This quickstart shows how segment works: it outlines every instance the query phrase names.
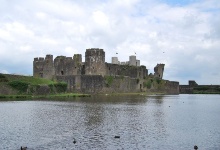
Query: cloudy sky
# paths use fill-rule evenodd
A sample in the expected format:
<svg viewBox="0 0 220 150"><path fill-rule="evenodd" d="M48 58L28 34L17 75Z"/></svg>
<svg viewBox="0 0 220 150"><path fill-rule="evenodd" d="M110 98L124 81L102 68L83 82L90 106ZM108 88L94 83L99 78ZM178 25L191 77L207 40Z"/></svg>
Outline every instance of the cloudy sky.
<svg viewBox="0 0 220 150"><path fill-rule="evenodd" d="M103 48L106 54L106 62L111 62L111 57L116 56L122 61L127 61L130 55L136 54L137 59L141 60L141 65L144 65L152 72L157 63L165 63L165 68L164 79L178 81L182 84L187 84L189 80L196 80L198 84L220 84L220 4L219 0L83 0L0 0L0 73L8 73L29 75L33 75L33 61L34 57L45 57L46 54L51 54L55 57L61 55L71 57L75 54L82 54L84 57L86 48Z"/></svg>

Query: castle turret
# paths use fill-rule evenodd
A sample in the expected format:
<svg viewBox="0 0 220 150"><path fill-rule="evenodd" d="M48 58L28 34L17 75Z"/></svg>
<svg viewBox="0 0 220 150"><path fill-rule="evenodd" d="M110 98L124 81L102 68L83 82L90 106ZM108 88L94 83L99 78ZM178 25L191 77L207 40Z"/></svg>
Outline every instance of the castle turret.
<svg viewBox="0 0 220 150"><path fill-rule="evenodd" d="M52 79L52 78L54 74L53 58L53 55L46 55L45 59L43 58L44 57L34 58L33 65L33 76L35 77L39 77L43 78Z"/></svg>
<svg viewBox="0 0 220 150"><path fill-rule="evenodd" d="M106 74L105 67L105 53L103 49L93 48L89 49L86 49L85 56L85 74L88 75L104 75Z"/></svg>
<svg viewBox="0 0 220 150"><path fill-rule="evenodd" d="M73 58L74 64L74 73L72 74L77 75L83 74L82 73L82 55L80 54L74 54Z"/></svg>
<svg viewBox="0 0 220 150"><path fill-rule="evenodd" d="M44 63L43 73L43 77L47 79L52 79L54 74L54 68L53 59L53 55L46 55Z"/></svg>
<svg viewBox="0 0 220 150"><path fill-rule="evenodd" d="M136 56L132 55L133 56L129 56L129 65L132 66L137 66Z"/></svg>
<svg viewBox="0 0 220 150"><path fill-rule="evenodd" d="M163 78L163 76L164 68L165 64L157 64L154 68L154 73L155 71L154 76L161 79Z"/></svg>
<svg viewBox="0 0 220 150"><path fill-rule="evenodd" d="M120 64L118 60L118 57L112 57L112 64Z"/></svg>

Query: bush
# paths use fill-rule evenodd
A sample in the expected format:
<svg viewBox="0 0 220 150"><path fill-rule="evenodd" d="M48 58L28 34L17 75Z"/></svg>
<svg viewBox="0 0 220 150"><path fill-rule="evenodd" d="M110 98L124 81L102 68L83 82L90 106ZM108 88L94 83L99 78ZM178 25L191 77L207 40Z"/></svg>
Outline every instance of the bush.
<svg viewBox="0 0 220 150"><path fill-rule="evenodd" d="M113 81L113 76L105 76L105 80L107 87L111 86L111 85Z"/></svg>
<svg viewBox="0 0 220 150"><path fill-rule="evenodd" d="M0 78L6 78L5 75L1 74L0 73Z"/></svg>
<svg viewBox="0 0 220 150"><path fill-rule="evenodd" d="M159 85L161 83L161 79L156 79L156 81Z"/></svg>
<svg viewBox="0 0 220 150"><path fill-rule="evenodd" d="M195 87L194 90L203 91L208 90L210 88L206 86L201 86L203 87Z"/></svg>
<svg viewBox="0 0 220 150"><path fill-rule="evenodd" d="M149 90L151 87L151 80L147 81L144 82L144 87L147 87Z"/></svg>
<svg viewBox="0 0 220 150"><path fill-rule="evenodd" d="M50 84L48 85L53 93L55 87L56 91L56 92L61 93L66 92L67 88L67 83L63 82L57 82L59 83Z"/></svg>
<svg viewBox="0 0 220 150"><path fill-rule="evenodd" d="M0 75L0 82L8 82L8 80L5 75L1 74Z"/></svg>
<svg viewBox="0 0 220 150"><path fill-rule="evenodd" d="M20 81L10 81L8 84L13 88L19 91L20 92L26 92L28 88L29 83Z"/></svg>

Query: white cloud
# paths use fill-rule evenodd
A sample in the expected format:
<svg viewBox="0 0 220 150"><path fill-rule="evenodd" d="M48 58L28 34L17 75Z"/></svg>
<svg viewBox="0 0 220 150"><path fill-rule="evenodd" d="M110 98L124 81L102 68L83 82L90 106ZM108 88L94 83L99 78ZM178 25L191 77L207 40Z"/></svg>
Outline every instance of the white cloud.
<svg viewBox="0 0 220 150"><path fill-rule="evenodd" d="M76 1L63 0L45 1L25 1L21 0L16 2L4 1L0 7L0 13L2 17L0 20L0 54L4 57L0 60L1 70L7 70L14 73L32 74L32 62L34 57L45 57L46 54L61 55L71 57L76 53L80 53L84 56L86 48L98 47L104 49L106 53L106 60L110 62L112 56L116 56L116 51L120 61L125 61L129 59L129 55L137 54L137 59L141 59L141 64L147 66L153 73L153 67L158 63L166 63L164 78L171 80L177 80L183 83L187 83L187 80L192 79L199 80L199 84L213 83L220 84L219 77L220 71L216 69L219 65L218 56L220 56L220 30L219 26L220 22L219 15L220 4L218 0L198 1L184 5L172 5L153 0L144 1L140 0L126 0L120 1L116 0L112 1L108 0L104 1L96 0L92 2L76 0ZM9 64L5 63L7 60L11 60Z"/></svg>

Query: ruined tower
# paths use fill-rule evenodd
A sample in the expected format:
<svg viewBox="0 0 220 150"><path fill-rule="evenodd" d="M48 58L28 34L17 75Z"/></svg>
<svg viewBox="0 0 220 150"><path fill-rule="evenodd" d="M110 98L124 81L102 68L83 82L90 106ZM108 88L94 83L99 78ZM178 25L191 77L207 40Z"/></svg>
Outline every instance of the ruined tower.
<svg viewBox="0 0 220 150"><path fill-rule="evenodd" d="M154 68L154 73L155 71L154 76L161 79L163 78L163 76L164 68L165 64L157 64Z"/></svg>
<svg viewBox="0 0 220 150"><path fill-rule="evenodd" d="M86 49L85 56L85 74L88 75L104 75L106 74L105 67L105 53L103 49L96 48L92 48L90 49Z"/></svg>
<svg viewBox="0 0 220 150"><path fill-rule="evenodd" d="M74 54L73 58L71 57L61 56L57 56L54 61L55 73L55 75L80 75L81 73L82 56L81 54Z"/></svg>
<svg viewBox="0 0 220 150"><path fill-rule="evenodd" d="M43 57L35 58L34 57L33 66L33 76L35 77L39 77L48 79L52 79L54 74L53 56L54 55L46 55L45 60Z"/></svg>

